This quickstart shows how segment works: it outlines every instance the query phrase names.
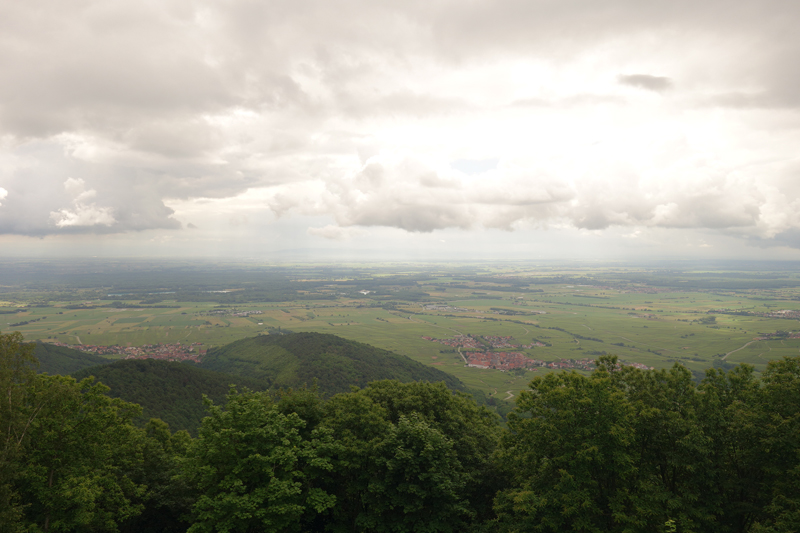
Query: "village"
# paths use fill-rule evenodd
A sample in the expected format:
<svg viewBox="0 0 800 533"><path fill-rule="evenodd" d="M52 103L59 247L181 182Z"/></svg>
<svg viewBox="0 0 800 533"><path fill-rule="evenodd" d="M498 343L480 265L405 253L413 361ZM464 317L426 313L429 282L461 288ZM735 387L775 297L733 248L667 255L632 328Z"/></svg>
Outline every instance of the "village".
<svg viewBox="0 0 800 533"><path fill-rule="evenodd" d="M581 370L590 371L595 369L594 360L589 358L579 359L564 359L548 362L528 357L521 352L489 351L489 349L507 348L516 349L529 349L547 346L541 342L535 341L527 345L519 345L513 344L513 338L502 336L485 336L457 335L451 339L438 339L427 336L421 337L426 340L458 348L468 367L472 368L493 369L504 371L520 369L534 369L540 367L561 370ZM653 369L642 363L620 362L620 364L644 370ZM459 348L466 348L474 351L461 352Z"/></svg>
<svg viewBox="0 0 800 533"><path fill-rule="evenodd" d="M54 345L70 348L99 355L122 355L124 359L157 359L171 361L190 361L199 363L201 358L206 352L206 348L200 348L202 343L183 344L179 342L170 344L164 343L143 345L138 347L113 345L109 346L98 345L70 344L59 342L53 342Z"/></svg>

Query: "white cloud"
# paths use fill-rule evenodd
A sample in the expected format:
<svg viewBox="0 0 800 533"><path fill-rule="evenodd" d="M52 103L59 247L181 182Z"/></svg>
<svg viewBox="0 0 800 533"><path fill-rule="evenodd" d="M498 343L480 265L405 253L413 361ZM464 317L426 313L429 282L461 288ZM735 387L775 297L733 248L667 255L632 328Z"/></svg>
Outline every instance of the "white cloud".
<svg viewBox="0 0 800 533"><path fill-rule="evenodd" d="M110 226L116 222L113 216L111 208L105 207L98 207L94 204L86 205L78 203L71 209L60 209L59 211L51 213L51 218L57 227L61 228L79 226L94 226L101 225Z"/></svg>
<svg viewBox="0 0 800 533"><path fill-rule="evenodd" d="M792 165L800 135L799 35L794 28L800 4L783 0L727 0L655 2L632 0L510 0L500 9L491 0L387 3L362 0L340 3L310 0L278 4L170 0L137 3L65 0L53 5L33 0L0 5L4 44L0 49L0 66L9 82L0 82L1 234L31 235L178 230L182 222L200 227L188 233L198 240L216 231L256 232L289 220L296 237L353 238L358 228L397 228L420 240L425 233L456 230L484 236L483 229L577 228L598 239L650 229L709 231L744 241L798 243L800 192Z"/></svg>
<svg viewBox="0 0 800 533"><path fill-rule="evenodd" d="M84 180L69 177L64 183L64 188L73 199L73 208L62 208L50 213L50 218L55 225L60 228L75 227L110 226L116 223L112 209L108 207L101 207L87 201L95 197L97 193L94 189L86 189Z"/></svg>

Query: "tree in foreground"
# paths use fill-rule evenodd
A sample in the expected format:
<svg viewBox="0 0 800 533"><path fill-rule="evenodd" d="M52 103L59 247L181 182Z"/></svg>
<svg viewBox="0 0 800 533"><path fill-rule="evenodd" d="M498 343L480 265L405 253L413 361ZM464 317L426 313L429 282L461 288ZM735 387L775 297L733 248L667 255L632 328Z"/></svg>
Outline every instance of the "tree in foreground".
<svg viewBox="0 0 800 533"><path fill-rule="evenodd" d="M361 390L335 396L325 404L326 414L320 425L330 428L341 447L334 459L335 470L326 478L326 484L337 497L337 504L326 516L326 527L332 531L387 531L396 532L429 531L434 532L463 531L470 523L487 519L492 510L485 503L490 503L498 482L491 459L500 434L499 417L474 403L471 397L450 391L441 383L402 383L395 381L378 381Z"/></svg>
<svg viewBox="0 0 800 533"><path fill-rule="evenodd" d="M130 421L141 413L139 406L108 397L108 388L100 384L92 385L90 378L77 383L73 378L58 376L38 376L29 393L30 408L38 412L30 425L30 441L24 450L23 469L19 485L23 500L29 503L25 511L27 519L43 531L69 531L81 528L89 530L115 531L119 522L139 513L142 508L139 502L146 488L132 481L130 474L135 465L141 461L141 432Z"/></svg>
<svg viewBox="0 0 800 533"><path fill-rule="evenodd" d="M615 385L607 369L600 367L589 379L575 372L550 374L533 379L528 390L519 395L515 412L509 415L509 433L505 435L500 456L513 479L514 487L500 492L495 503L504 529L511 531L572 531L591 532L628 530L628 518L634 514L632 494L637 472L633 448L635 441L635 409Z"/></svg>
<svg viewBox="0 0 800 533"><path fill-rule="evenodd" d="M0 451L0 469L3 475L1 491L0 514L3 531L115 531L119 522L141 511L140 499L146 489L132 480L130 472L141 459L141 433L130 421L141 412L139 407L107 396L108 387L92 384L89 379L77 383L73 378L35 374L35 360L19 334L0 335L0 387L3 393L0 410L3 438Z"/></svg>
<svg viewBox="0 0 800 533"><path fill-rule="evenodd" d="M193 524L189 530L193 533L203 532L300 531L305 523L334 505L336 499L315 485L316 478L332 469L330 458L335 447L329 431L323 428L315 428L305 440L300 434L306 423L295 413L282 414L268 394L247 392L239 394L231 390L225 408L209 404L209 414L203 421L197 438L190 446L184 468L183 478L197 491L197 500L193 507Z"/></svg>
<svg viewBox="0 0 800 533"><path fill-rule="evenodd" d="M28 440L28 432L32 417L37 414L27 409L27 392L31 384L36 378L33 345L24 345L22 335L17 332L9 334L0 334L0 433L0 485L0 533L10 533L23 530L23 508L15 483L20 474L20 463L25 444Z"/></svg>
<svg viewBox="0 0 800 533"><path fill-rule="evenodd" d="M654 531L741 533L789 533L800 526L800 357L770 362L760 382L749 365L741 365L729 371L710 370L697 388L687 370L678 364L668 370L641 370L619 366L615 357L603 357L589 378L573 372L552 374L532 380L529 390L520 394L515 412L509 418L509 432L504 436L498 458L512 478L511 486L499 492L495 500L501 531L649 532Z"/></svg>

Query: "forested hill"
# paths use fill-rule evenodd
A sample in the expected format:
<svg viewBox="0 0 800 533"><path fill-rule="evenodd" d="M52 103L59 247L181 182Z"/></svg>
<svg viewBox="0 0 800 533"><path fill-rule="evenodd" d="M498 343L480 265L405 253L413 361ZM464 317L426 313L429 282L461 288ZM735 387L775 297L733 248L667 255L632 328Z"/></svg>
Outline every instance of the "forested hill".
<svg viewBox="0 0 800 533"><path fill-rule="evenodd" d="M39 363L38 372L52 374L67 375L89 367L105 364L110 364L112 360L96 355L68 348L40 342L36 342L35 347L34 356L38 359Z"/></svg>
<svg viewBox="0 0 800 533"><path fill-rule="evenodd" d="M202 398L204 394L217 404L224 404L231 385L236 385L240 391L246 388L256 391L267 389L267 384L259 380L202 369L193 364L149 359L115 361L111 364L84 369L73 374L77 380L92 376L110 388L108 395L141 405L143 409L139 422L145 422L151 418L159 418L167 422L172 430L185 429L194 433L207 413Z"/></svg>
<svg viewBox="0 0 800 533"><path fill-rule="evenodd" d="M209 351L203 359L200 367L259 379L269 382L272 388L310 386L316 380L319 392L326 395L350 391L351 386L365 387L371 381L390 379L406 382L416 381L443 382L452 390L465 390L463 383L454 376L412 360L408 357L329 334L311 333L293 333L284 335L268 335L244 339Z"/></svg>
<svg viewBox="0 0 800 533"><path fill-rule="evenodd" d="M317 382L318 391L325 396L350 391L351 385L366 387L369 382L386 379L408 382L418 381L443 382L452 390L466 390L463 384L455 377L397 354L328 334L297 333L293 334L262 336L240 340L208 352L199 366L189 363L168 362L154 359L116 361L112 363L100 358L106 364L82 369L71 374L77 379L93 376L111 389L109 395L142 405L143 413L139 420L143 422L151 418L159 418L168 423L173 430L184 429L195 432L206 413L202 400L204 393L216 404L223 404L231 385L256 391L283 388L297 388Z"/></svg>

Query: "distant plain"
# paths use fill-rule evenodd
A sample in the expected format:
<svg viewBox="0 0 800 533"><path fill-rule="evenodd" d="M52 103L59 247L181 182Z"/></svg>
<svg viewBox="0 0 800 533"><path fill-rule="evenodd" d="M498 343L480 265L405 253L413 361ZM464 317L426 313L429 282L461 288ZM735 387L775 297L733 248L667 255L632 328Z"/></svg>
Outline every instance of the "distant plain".
<svg viewBox="0 0 800 533"><path fill-rule="evenodd" d="M139 345L161 343L201 343L206 348L277 330L326 332L402 354L455 375L467 385L501 398L512 398L545 368L521 373L467 367L455 349L422 337L449 338L459 334L509 336L520 346L537 340L550 346L516 350L538 360L593 359L602 353L617 354L622 360L664 369L678 362L700 375L706 368L747 362L761 371L770 359L800 354L800 341L789 334L800 329L796 318L776 318L775 311L800 312L800 277L792 265L733 265L738 268L684 266L667 270L647 267L535 265L283 265L279 266L167 264L106 264L92 276L84 263L32 268L30 263L4 262L0 268L0 331L21 331L26 339L89 345Z"/></svg>

